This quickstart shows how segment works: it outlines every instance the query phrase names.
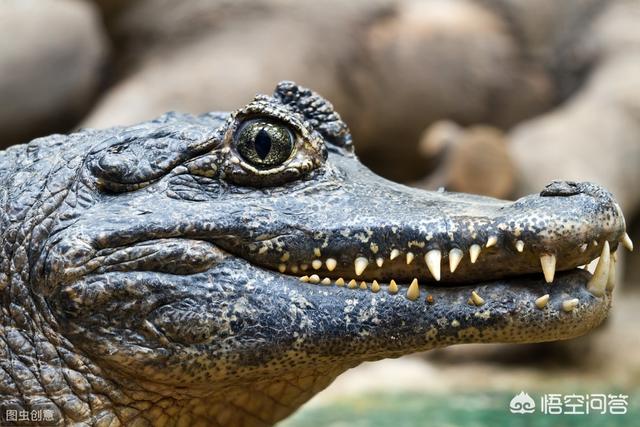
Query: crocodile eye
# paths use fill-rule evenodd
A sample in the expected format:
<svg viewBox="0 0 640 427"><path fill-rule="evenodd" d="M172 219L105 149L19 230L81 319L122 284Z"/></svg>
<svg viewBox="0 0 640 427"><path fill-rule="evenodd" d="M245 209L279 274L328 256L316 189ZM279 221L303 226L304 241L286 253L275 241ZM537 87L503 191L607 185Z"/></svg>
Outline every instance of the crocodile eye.
<svg viewBox="0 0 640 427"><path fill-rule="evenodd" d="M242 158L252 165L262 169L266 169L280 165L286 161L291 156L294 146L292 133L286 125L265 121L257 120L249 122L242 126L235 138L236 149Z"/></svg>

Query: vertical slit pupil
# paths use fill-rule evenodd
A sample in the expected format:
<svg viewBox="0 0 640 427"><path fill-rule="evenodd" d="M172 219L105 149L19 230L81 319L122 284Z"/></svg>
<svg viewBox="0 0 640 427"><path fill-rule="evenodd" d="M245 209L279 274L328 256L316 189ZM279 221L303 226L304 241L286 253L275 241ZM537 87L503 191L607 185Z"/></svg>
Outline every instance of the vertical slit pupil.
<svg viewBox="0 0 640 427"><path fill-rule="evenodd" d="M254 144L256 152L261 159L264 160L270 152L272 144L272 139L268 132L264 128L259 130L254 139Z"/></svg>

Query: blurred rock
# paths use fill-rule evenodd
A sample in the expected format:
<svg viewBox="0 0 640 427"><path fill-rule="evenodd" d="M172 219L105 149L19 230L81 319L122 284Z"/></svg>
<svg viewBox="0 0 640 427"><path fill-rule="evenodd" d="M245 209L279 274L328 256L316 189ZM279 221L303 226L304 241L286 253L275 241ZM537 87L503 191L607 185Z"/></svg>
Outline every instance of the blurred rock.
<svg viewBox="0 0 640 427"><path fill-rule="evenodd" d="M415 153L420 132L432 122L446 117L461 123L485 122L508 126L549 108L553 93L544 69L523 59L517 44L499 16L469 0L431 1L393 0L314 1L310 0L204 1L139 0L112 21L113 38L126 50L121 52L121 62L129 66L126 76L105 95L83 126L101 127L144 120L172 109L194 112L235 108L246 102L258 91L270 93L278 80L291 79L310 87L330 99L352 128L359 155L378 172L395 179L404 180L422 178L428 168Z"/></svg>
<svg viewBox="0 0 640 427"><path fill-rule="evenodd" d="M5 0L0 3L0 102L0 148L28 140L33 137L58 131L66 131L75 124L86 111L98 88L101 77L101 70L107 54L107 44L101 30L100 19L91 4L78 0Z"/></svg>
<svg viewBox="0 0 640 427"><path fill-rule="evenodd" d="M348 76L357 95L358 117L351 123L360 139L373 141L370 153L366 153L364 160L379 170L390 164L397 165L389 176L396 179L418 178L407 174L426 171L418 169L416 163L420 159L413 155L421 133L425 127L437 120L446 118L462 124L486 123L507 127L525 118L533 116L549 108L552 95L549 79L540 67L523 59L517 43L500 17L481 6L479 2L457 0L453 1L405 1L400 3L396 14L376 23L369 31L365 40L365 51L368 59L364 66L354 68Z"/></svg>
<svg viewBox="0 0 640 427"><path fill-rule="evenodd" d="M100 12L107 24L117 17L121 13L127 8L131 7L136 4L137 0L92 0L96 5L99 8Z"/></svg>
<svg viewBox="0 0 640 427"><path fill-rule="evenodd" d="M432 190L443 187L450 191L454 191L486 195L499 198L508 198L513 192L515 181L515 172L513 164L509 155L506 138L503 132L498 129L487 126L474 126L464 129L450 121L440 121L435 123L424 132L420 142L419 151L426 159L437 162L437 169L423 180L415 183L416 186Z"/></svg>
<svg viewBox="0 0 640 427"><path fill-rule="evenodd" d="M523 1L519 0L481 0L482 4L502 18L519 47L522 56L547 70L553 86L553 103L561 103L580 88L596 59L591 50L583 42L591 38L590 30L592 22L608 9L616 0L572 0L568 1L546 0Z"/></svg>
<svg viewBox="0 0 640 427"><path fill-rule="evenodd" d="M603 185L616 195L629 222L640 208L640 193L636 187L640 180L640 33L636 30L640 17L640 3L632 1L619 1L594 21L589 31L589 38L582 41L584 50L591 50L598 59L585 86L563 106L549 113L520 125L509 136L511 142L511 153L519 171L518 193L523 194L539 190L552 179L591 180Z"/></svg>
<svg viewBox="0 0 640 427"><path fill-rule="evenodd" d="M349 96L339 82L338 75L347 72L346 66L350 60L349 55L358 50L358 34L380 15L386 13L391 3L387 1L361 1L342 2L335 0L320 3L311 1L208 1L174 2L166 0L140 0L113 24L114 38L126 41L127 50L123 53L130 67L129 74L104 97L84 125L98 127L130 123L147 119L171 109L197 113L205 111L234 109L250 100L258 92L271 93L278 80L293 79L318 91L343 107Z"/></svg>

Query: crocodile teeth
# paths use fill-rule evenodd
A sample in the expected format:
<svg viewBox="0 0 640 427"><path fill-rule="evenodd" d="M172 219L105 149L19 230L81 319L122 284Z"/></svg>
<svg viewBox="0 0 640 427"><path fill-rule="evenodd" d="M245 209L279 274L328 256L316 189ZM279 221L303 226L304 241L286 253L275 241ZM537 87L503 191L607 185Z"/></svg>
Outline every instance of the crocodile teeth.
<svg viewBox="0 0 640 427"><path fill-rule="evenodd" d="M566 300L562 302L562 307L563 311L567 312L571 312L573 310L577 307L579 303L579 299L575 298L573 299Z"/></svg>
<svg viewBox="0 0 640 427"><path fill-rule="evenodd" d="M407 298L412 301L416 300L419 297L420 293L418 282L419 281L415 278L414 278L409 287L407 291Z"/></svg>
<svg viewBox="0 0 640 427"><path fill-rule="evenodd" d="M476 291L472 291L471 298L472 301L474 305L479 306L481 306L485 304L485 300L481 297L478 295Z"/></svg>
<svg viewBox="0 0 640 427"><path fill-rule="evenodd" d="M585 243L581 245L579 249L581 253L584 253L587 249L589 244Z"/></svg>
<svg viewBox="0 0 640 427"><path fill-rule="evenodd" d="M497 244L498 238L497 240L497 236L490 236L487 241L486 246L488 248Z"/></svg>
<svg viewBox="0 0 640 427"><path fill-rule="evenodd" d="M544 276L547 283L552 283L554 278L555 271L556 259L555 255L549 254L541 255L540 260Z"/></svg>
<svg viewBox="0 0 640 427"><path fill-rule="evenodd" d="M383 266L384 260L382 257L378 257L376 260L376 264L380 269Z"/></svg>
<svg viewBox="0 0 640 427"><path fill-rule="evenodd" d="M542 309L547 306L550 297L549 294L546 294L540 297L535 300L535 305L538 307L536 308Z"/></svg>
<svg viewBox="0 0 640 427"><path fill-rule="evenodd" d="M328 258L325 262L326 266L329 271L333 271L336 268L337 264L337 260L333 258Z"/></svg>
<svg viewBox="0 0 640 427"><path fill-rule="evenodd" d="M364 281L362 281L359 286L360 289L366 290L367 288L367 283Z"/></svg>
<svg viewBox="0 0 640 427"><path fill-rule="evenodd" d="M310 278L308 278L310 277L306 275L301 277L298 279L302 282L308 283Z"/></svg>
<svg viewBox="0 0 640 427"><path fill-rule="evenodd" d="M294 274L298 272L298 266L296 264L292 264L294 265L291 265L290 269L293 274L294 272Z"/></svg>
<svg viewBox="0 0 640 427"><path fill-rule="evenodd" d="M459 264L463 256L463 254L462 250L455 248L450 250L449 255L449 262L450 272L452 273L455 271Z"/></svg>
<svg viewBox="0 0 640 427"><path fill-rule="evenodd" d="M325 277L320 283L324 285L330 285L331 283L331 279L327 277Z"/></svg>
<svg viewBox="0 0 640 427"><path fill-rule="evenodd" d="M356 276L360 276L364 271L368 265L369 262L367 258L361 257L359 257L354 260L355 272Z"/></svg>
<svg viewBox="0 0 640 427"><path fill-rule="evenodd" d="M396 294L398 291L398 287L395 281L396 280L391 280L388 287L388 292L391 294Z"/></svg>
<svg viewBox="0 0 640 427"><path fill-rule="evenodd" d="M522 240L518 240L515 245L518 252L522 253L524 249L524 242Z"/></svg>
<svg viewBox="0 0 640 427"><path fill-rule="evenodd" d="M347 287L350 289L355 289L357 287L357 283L354 278L348 282Z"/></svg>
<svg viewBox="0 0 640 427"><path fill-rule="evenodd" d="M318 259L314 259L311 264L313 268L313 269L317 270L321 268L322 266L322 261Z"/></svg>
<svg viewBox="0 0 640 427"><path fill-rule="evenodd" d="M308 269L308 264L301 264L300 266L300 270L305 271Z"/></svg>
<svg viewBox="0 0 640 427"><path fill-rule="evenodd" d="M593 295L598 296L604 295L608 279L610 267L610 250L608 241L605 241L598 263L591 278L587 284L587 288Z"/></svg>
<svg viewBox="0 0 640 427"><path fill-rule="evenodd" d="M321 258L321 252L319 248L314 248L313 251L315 256L319 258L320 256Z"/></svg>
<svg viewBox="0 0 640 427"><path fill-rule="evenodd" d="M401 253L400 252L398 249L393 249L390 254L390 260L393 260L399 256L400 256Z"/></svg>
<svg viewBox="0 0 640 427"><path fill-rule="evenodd" d="M473 244L469 249L470 256L470 260L472 264L475 263L479 256L481 251L481 247L477 244Z"/></svg>
<svg viewBox="0 0 640 427"><path fill-rule="evenodd" d="M406 255L406 263L407 265L411 264L414 259L415 256L414 255L412 252L408 252Z"/></svg>
<svg viewBox="0 0 640 427"><path fill-rule="evenodd" d="M436 281L439 281L441 277L441 254L440 250L429 250L425 256L425 261L429 270Z"/></svg>
<svg viewBox="0 0 640 427"><path fill-rule="evenodd" d="M286 270L286 265L284 264L279 264L278 267L278 269L280 273L284 273Z"/></svg>
<svg viewBox="0 0 640 427"><path fill-rule="evenodd" d="M309 276L309 282L315 284L319 283L320 281L320 277L316 274L312 274L314 275Z"/></svg>
<svg viewBox="0 0 640 427"><path fill-rule="evenodd" d="M380 287L379 283L375 280L374 279L371 286L371 290L374 294L375 293L379 292L381 288Z"/></svg>
<svg viewBox="0 0 640 427"><path fill-rule="evenodd" d="M610 266L607 280L606 289L610 291L614 289L615 285L615 274L616 260L614 254L612 254L610 262Z"/></svg>
<svg viewBox="0 0 640 427"><path fill-rule="evenodd" d="M345 284L345 282L343 278L338 278L335 282L336 285L339 286L344 286Z"/></svg>
<svg viewBox="0 0 640 427"><path fill-rule="evenodd" d="M629 235L625 232L622 238L621 237L621 241L625 248L629 250L631 253L633 250L633 243Z"/></svg>

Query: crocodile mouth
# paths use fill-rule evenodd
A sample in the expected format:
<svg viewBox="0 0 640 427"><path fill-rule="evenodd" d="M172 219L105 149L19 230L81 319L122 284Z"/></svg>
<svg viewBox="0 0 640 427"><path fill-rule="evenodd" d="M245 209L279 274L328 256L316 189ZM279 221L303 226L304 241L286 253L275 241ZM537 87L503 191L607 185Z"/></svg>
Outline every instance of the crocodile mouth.
<svg viewBox="0 0 640 427"><path fill-rule="evenodd" d="M323 262L316 260L309 265L301 264L298 268L300 275L296 276L300 282L315 285L344 287L350 289L368 290L374 293L383 291L393 295L403 291L409 300L416 300L423 295L428 302L433 298L428 292L428 288L445 288L456 284L441 280L442 255L436 251L428 251L423 258L429 277L421 283L420 275L416 274L410 281L392 279L388 277L398 277L399 270L416 262L416 255L408 251L403 258L397 249L390 256L389 263L392 268L384 269L385 260L381 257L376 258L374 266L370 267L371 262L363 257L355 258L352 275L333 274L337 267L337 261L330 257ZM599 255L592 258L579 269L590 275L586 287L594 296L602 296L607 291L613 290L615 283L615 267L617 259L615 251L611 252L611 244L606 240L601 244L593 245L601 248ZM516 283L521 276L542 277L547 285L553 285L555 276L555 261L552 256L543 256L540 260L542 273L534 273L511 276ZM448 271L453 274L462 261L462 253L458 250L452 250L448 255ZM474 290L470 295L469 303L480 306L484 304L484 299ZM545 306L549 299L549 294L544 294L534 301L541 308ZM562 306L568 311L577 305L578 300L569 300ZM625 233L623 240L625 246L632 250L631 241ZM595 260L595 267L592 274L587 273L587 267ZM372 272L365 277L364 273L367 268L373 268ZM468 261L471 265L475 262L472 254ZM468 287L474 284L466 283L457 287ZM286 269L280 265L280 272L285 274ZM412 272L420 272L421 268L413 268ZM574 268L563 271L577 270Z"/></svg>
<svg viewBox="0 0 640 427"><path fill-rule="evenodd" d="M256 266L298 278L303 283L396 293L403 289L409 299L419 299L422 287L447 288L500 280L505 284L518 282L523 276L531 276L551 285L556 283L556 272L570 271L597 261L593 276L588 282L588 288L595 295L603 295L607 286L612 287L616 251L621 244L632 251L633 245L625 230L625 221L620 208L608 192L593 184L554 182L539 195L533 195L511 202L475 196L452 194L430 194L438 205L437 216L425 219L412 211L408 216L402 212L409 206L415 211L434 211L433 206L422 202L425 193L404 188L403 199L393 189L388 191L389 197L396 197L400 209L381 202L371 194L367 201L370 206L377 202L370 214L363 212L358 214L330 213L320 218L322 224L313 224L314 216L308 216L310 232L286 225L288 230L295 229L297 233L261 233L258 239L248 242L237 239L217 239L215 244ZM358 195L349 204L357 206L363 204ZM345 191L339 195L344 199L354 192ZM475 294L474 299L479 303L482 298Z"/></svg>

